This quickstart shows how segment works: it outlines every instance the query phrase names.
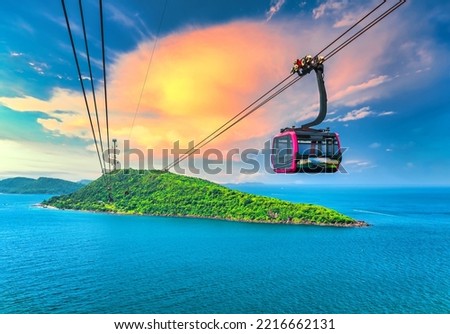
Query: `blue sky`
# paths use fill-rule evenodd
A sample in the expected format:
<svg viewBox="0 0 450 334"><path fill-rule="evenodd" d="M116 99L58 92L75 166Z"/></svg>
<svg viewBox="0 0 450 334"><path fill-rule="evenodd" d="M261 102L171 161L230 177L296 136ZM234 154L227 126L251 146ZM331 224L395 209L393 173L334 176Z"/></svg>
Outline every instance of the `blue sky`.
<svg viewBox="0 0 450 334"><path fill-rule="evenodd" d="M302 1L293 0L211 1L177 1L173 0L133 1L104 0L106 47L111 136L117 138L122 149L123 141L129 139L132 147L156 152L156 165L160 164L162 148L170 148L177 139L184 148L192 139L197 142L288 75L293 60L318 50L345 29L352 21L380 1L359 2L344 0ZM199 175L220 182L250 182L317 184L353 184L450 185L450 177L446 167L450 165L450 106L450 3L445 1L408 1L400 9L326 63L325 75L329 101L329 114L324 125L341 134L342 145L348 148L343 164L348 173L329 175L273 175L262 170L252 175L240 174L239 168L246 165L234 158L232 174ZM75 180L99 177L99 167L91 136L60 1L7 1L2 2L0 16L0 128L0 178L15 176L52 176ZM232 149L260 148L282 127L298 124L312 118L317 110L317 90L315 80L313 75L302 80L206 148L216 148L225 155ZM96 88L102 94L101 50L98 15L98 0L84 0L84 6ZM66 0L84 75L87 71L77 1ZM387 1L386 8L396 1Z"/></svg>

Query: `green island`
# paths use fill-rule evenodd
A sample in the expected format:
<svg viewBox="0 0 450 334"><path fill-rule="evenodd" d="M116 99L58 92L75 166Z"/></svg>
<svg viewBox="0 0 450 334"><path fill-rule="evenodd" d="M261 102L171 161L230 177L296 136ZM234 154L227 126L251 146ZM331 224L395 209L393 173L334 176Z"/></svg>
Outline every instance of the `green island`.
<svg viewBox="0 0 450 334"><path fill-rule="evenodd" d="M78 190L83 187L84 184L80 182L74 182L53 178L42 177L35 179L24 177L16 177L0 180L0 193L21 194L68 194Z"/></svg>
<svg viewBox="0 0 450 334"><path fill-rule="evenodd" d="M195 217L245 222L302 224L336 226L367 226L365 222L357 221L336 211L318 205L308 204L299 204L268 197L254 195L230 189L212 182L203 179L179 175L164 171L153 170L147 171L127 169L107 174L90 183L72 194L53 197L43 202L42 205L62 209L68 209L127 214L184 217ZM107 193L109 188L111 196Z"/></svg>

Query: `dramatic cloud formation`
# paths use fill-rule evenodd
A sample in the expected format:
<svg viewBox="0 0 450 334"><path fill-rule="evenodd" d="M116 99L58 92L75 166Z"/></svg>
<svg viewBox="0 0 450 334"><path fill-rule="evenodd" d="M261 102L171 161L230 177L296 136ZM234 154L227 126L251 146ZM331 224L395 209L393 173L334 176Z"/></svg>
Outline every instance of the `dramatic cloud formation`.
<svg viewBox="0 0 450 334"><path fill-rule="evenodd" d="M236 21L225 24L206 27L191 27L160 38L150 67L148 79L143 87L145 77L155 40L141 42L135 50L117 55L114 62L108 68L108 88L111 134L120 141L131 139L132 146L145 150L149 148L172 148L175 141L180 140L180 147L187 147L189 141L202 139L288 75L294 59L319 49L331 37L328 27L318 27L312 32L304 27L310 27L308 22L288 21L278 22ZM311 74L265 106L251 117L224 134L213 143L214 147L225 150L241 145L259 147L281 127L289 126L298 121L314 117L317 112L317 87L315 76ZM389 76L377 74L377 60L386 44L393 35L389 30L377 30L377 50L370 49L370 34L353 46L359 49L357 58L352 56L352 47L333 58L326 70L326 81L330 104L348 104L347 98L357 95L363 101L371 98L370 89L388 82ZM12 98L0 97L0 103L16 111L39 111L47 114L38 121L51 134L91 139L90 128L81 92L58 88L54 88L49 99L44 100L29 96ZM367 107L333 119L340 122L364 118L373 113ZM326 5L335 8L343 5L328 1ZM99 110L103 110L102 102L99 98ZM142 97L138 111L137 106L142 91ZM131 129L135 113L137 119ZM90 97L91 113L94 108ZM298 41L304 41L299 47ZM104 128L103 117L101 123Z"/></svg>
<svg viewBox="0 0 450 334"><path fill-rule="evenodd" d="M283 50L289 50L289 39L280 39L281 32L276 28L253 22L235 22L235 23L203 29L192 29L165 37L160 40L152 63L139 108L137 126L133 127L132 137L134 141L144 140L152 146L160 145L167 146L177 139L185 142L205 136L215 128L226 121L251 101L251 99L274 83L285 73L289 59ZM117 112L117 119L121 118L117 126L122 126L119 132L127 137L130 130L132 116L135 112L144 80L149 58L154 42L150 41L140 45L137 50L122 55L112 67L113 79L111 83L111 104Z"/></svg>

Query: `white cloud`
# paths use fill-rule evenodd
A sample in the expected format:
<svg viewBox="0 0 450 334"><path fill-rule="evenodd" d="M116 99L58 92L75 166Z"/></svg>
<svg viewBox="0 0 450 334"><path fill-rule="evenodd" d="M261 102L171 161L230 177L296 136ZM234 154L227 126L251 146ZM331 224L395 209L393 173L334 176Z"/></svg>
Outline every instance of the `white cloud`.
<svg viewBox="0 0 450 334"><path fill-rule="evenodd" d="M45 74L44 70L49 68L49 67L46 63L40 62L29 61L28 64L32 69L38 73L38 74L43 75Z"/></svg>
<svg viewBox="0 0 450 334"><path fill-rule="evenodd" d="M324 122L334 122L332 121L345 122L359 120L370 116L374 114L373 113L370 109L371 108L367 106L359 109L353 110L342 116L335 117L327 120Z"/></svg>
<svg viewBox="0 0 450 334"><path fill-rule="evenodd" d="M47 130L56 134L62 134L70 136L75 136L83 138L90 138L89 133L85 130L89 129L89 125L85 116L85 108L81 93L65 89L56 88L52 91L50 100L42 100L31 96L15 97L0 97L0 103L16 111L21 112L39 111L46 114L51 118L39 119L38 122ZM61 111L66 111L67 113L61 114Z"/></svg>
<svg viewBox="0 0 450 334"><path fill-rule="evenodd" d="M422 47L417 50L417 55L419 56L420 62L427 65L431 65L433 62L433 57L430 51L429 50Z"/></svg>
<svg viewBox="0 0 450 334"><path fill-rule="evenodd" d="M380 85L391 80L389 76L385 75L381 75L356 85L351 85L340 91L339 91L333 95L330 99L336 102L341 99L355 93L375 87Z"/></svg>
<svg viewBox="0 0 450 334"><path fill-rule="evenodd" d="M339 28L348 27L357 22L360 17L362 16L361 13L362 12L355 13L357 12L353 12L351 13L347 13L343 15L341 19L336 22L333 26L335 28Z"/></svg>
<svg viewBox="0 0 450 334"><path fill-rule="evenodd" d="M147 27L146 27L144 22L136 13L135 17L130 17L125 14L123 10L120 9L109 3L104 6L110 13L109 17L113 20L126 27L132 29L139 34L141 38L148 37L150 34Z"/></svg>
<svg viewBox="0 0 450 334"><path fill-rule="evenodd" d="M103 64L102 60L98 59L94 57L90 54L89 57L89 61L100 69L102 69L103 68ZM77 51L79 55L85 59L87 62L87 55L86 53L81 51Z"/></svg>
<svg viewBox="0 0 450 334"><path fill-rule="evenodd" d="M270 9L266 12L266 21L270 21L275 14L279 11L284 4L285 2L285 0L271 0L271 5Z"/></svg>
<svg viewBox="0 0 450 334"><path fill-rule="evenodd" d="M408 41L399 46L399 51L404 63L406 63L406 69L415 73L419 73L430 70L438 57L436 52L434 52L434 48L430 45L429 46L429 41L427 41L420 43Z"/></svg>
<svg viewBox="0 0 450 334"><path fill-rule="evenodd" d="M393 115L396 113L393 111L386 111L384 112L379 113L376 115L380 117L384 116L388 116Z"/></svg>
<svg viewBox="0 0 450 334"><path fill-rule="evenodd" d="M20 19L16 22L15 27L19 28L19 30L28 32L30 34L34 34L35 32L35 28L34 30L33 26L26 22L22 19Z"/></svg>
<svg viewBox="0 0 450 334"><path fill-rule="evenodd" d="M375 149L380 147L381 145L380 143L376 142L375 142L371 144L370 143L369 148Z"/></svg>
<svg viewBox="0 0 450 334"><path fill-rule="evenodd" d="M56 24L61 27L65 30L67 29L67 25L65 19L63 15L54 16L53 14L45 13L42 15L45 17L50 21ZM72 33L77 35L82 36L83 34L81 26L76 23L72 20L71 22L70 20L70 26Z"/></svg>
<svg viewBox="0 0 450 334"><path fill-rule="evenodd" d="M415 61L417 63L423 66L427 66L432 65L434 57L430 50L428 46L419 44L415 42L409 41L404 43L400 46L400 50L404 51L406 55L407 54L411 55L411 56Z"/></svg>
<svg viewBox="0 0 450 334"><path fill-rule="evenodd" d="M10 52L10 56L13 57L18 57L23 56L23 53L19 52Z"/></svg>
<svg viewBox="0 0 450 334"><path fill-rule="evenodd" d="M353 172L361 172L364 170L373 168L377 166L372 162L368 160L353 159L351 160L344 160L343 162L343 166L348 168L348 171Z"/></svg>
<svg viewBox="0 0 450 334"><path fill-rule="evenodd" d="M341 10L344 8L347 2L345 1L327 0L326 2L322 4L318 7L314 9L313 10L313 17L314 19L318 19L323 16L329 11L333 12Z"/></svg>
<svg viewBox="0 0 450 334"><path fill-rule="evenodd" d="M111 15L110 18L123 25L129 27L134 27L135 25L135 21L127 16L122 11L111 4L110 3L106 6L109 11Z"/></svg>
<svg viewBox="0 0 450 334"><path fill-rule="evenodd" d="M339 122L343 122L359 120L367 117L373 115L373 112L369 110L371 109L368 107L364 107L356 110L353 110L349 112L343 117L338 119Z"/></svg>
<svg viewBox="0 0 450 334"><path fill-rule="evenodd" d="M346 122L360 120L369 117L378 117L389 116L395 114L395 112L391 111L384 112L378 113L371 110L369 106L366 106L361 108L353 110L349 112L342 116L338 116L327 120L324 122L331 122L335 121L342 122ZM379 143L374 143L370 145L371 148L375 148L379 147Z"/></svg>

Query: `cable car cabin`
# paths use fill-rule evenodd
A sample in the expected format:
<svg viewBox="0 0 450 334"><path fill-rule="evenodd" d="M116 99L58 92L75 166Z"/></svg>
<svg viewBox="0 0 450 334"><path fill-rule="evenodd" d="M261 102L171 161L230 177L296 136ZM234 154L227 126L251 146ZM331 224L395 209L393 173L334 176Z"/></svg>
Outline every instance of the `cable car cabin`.
<svg viewBox="0 0 450 334"><path fill-rule="evenodd" d="M272 160L273 170L277 173L335 173L339 168L342 158L339 137L338 133L333 133L323 130L295 128L289 128L281 131L281 133L274 137L272 145L273 153Z"/></svg>

